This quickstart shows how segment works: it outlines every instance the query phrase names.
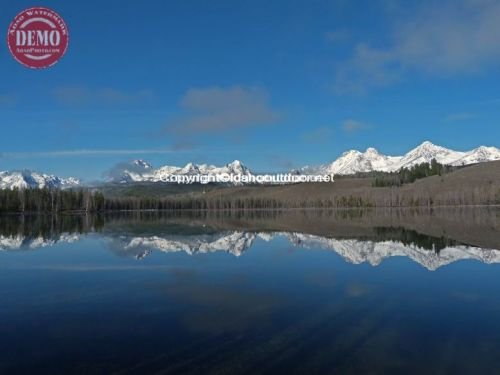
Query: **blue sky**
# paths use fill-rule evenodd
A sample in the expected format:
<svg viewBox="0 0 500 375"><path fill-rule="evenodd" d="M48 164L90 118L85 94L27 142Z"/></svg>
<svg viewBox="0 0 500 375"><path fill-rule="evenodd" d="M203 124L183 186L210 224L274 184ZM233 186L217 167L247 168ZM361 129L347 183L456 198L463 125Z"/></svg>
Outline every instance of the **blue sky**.
<svg viewBox="0 0 500 375"><path fill-rule="evenodd" d="M189 1L45 1L41 5L52 8L64 18L70 30L70 43L67 53L59 63L46 70L30 70L17 63L10 55L6 46L0 50L0 170L24 168L93 180L117 163L141 157L158 166L165 164L178 165L191 161L223 164L238 158L257 171L285 170L291 167L329 162L348 149L365 149L372 146L387 154L402 154L426 139L460 151L483 145L500 146L500 21L500 2L487 0L425 1ZM28 1L21 0L1 5L0 23L5 29L18 12L34 4Z"/></svg>

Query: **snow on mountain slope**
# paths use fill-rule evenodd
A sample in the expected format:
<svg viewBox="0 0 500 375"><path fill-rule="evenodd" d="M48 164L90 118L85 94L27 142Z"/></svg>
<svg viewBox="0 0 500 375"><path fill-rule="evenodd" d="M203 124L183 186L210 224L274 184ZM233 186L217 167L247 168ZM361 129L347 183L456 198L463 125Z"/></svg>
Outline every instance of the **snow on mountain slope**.
<svg viewBox="0 0 500 375"><path fill-rule="evenodd" d="M439 163L447 165L453 165L455 161L464 156L464 153L451 150L434 144L428 141L426 141L403 156L396 167L399 168L398 169L432 161L432 159L436 159Z"/></svg>
<svg viewBox="0 0 500 375"><path fill-rule="evenodd" d="M302 174L328 174L347 175L362 172L380 171L385 172L392 172L426 162L430 162L435 158L440 164L459 166L496 160L500 160L500 149L482 146L467 152L456 151L445 148L427 141L402 156L393 156L385 155L373 148L369 148L364 152L353 150L345 152L337 159L331 163L317 166L308 166L291 172ZM156 169L142 159L131 161L121 169L119 174L115 175L110 181L123 183L132 182L155 182L166 181L168 176L177 175L213 175L218 174L247 175L254 174L244 164L237 160L220 167L214 165L189 163L182 167L166 165Z"/></svg>
<svg viewBox="0 0 500 375"><path fill-rule="evenodd" d="M500 149L482 146L467 152L454 151L434 144L427 141L402 156L391 156L383 155L373 148L369 148L363 153L359 151L355 150L348 151L344 153L337 159L331 163L317 167L304 167L298 172L303 173L310 173L333 174L345 175L354 174L360 172L370 172L375 171L392 172L426 162L430 163L434 159L442 164L455 166L459 166L489 161L500 160Z"/></svg>
<svg viewBox="0 0 500 375"><path fill-rule="evenodd" d="M218 167L214 165L187 163L184 167L170 166L166 165L156 169L152 168L152 166L143 160L135 160L130 163L130 168L125 167L119 177L112 180L114 182L119 182L123 183L130 182L156 182L165 181L168 176L175 175L212 175L219 174L248 175L252 172L238 160L232 162L221 167Z"/></svg>
<svg viewBox="0 0 500 375"><path fill-rule="evenodd" d="M142 168L146 170L154 168L152 166L152 165L145 161L141 159L136 159L138 160L134 160L133 163L134 165L140 168Z"/></svg>
<svg viewBox="0 0 500 375"><path fill-rule="evenodd" d="M500 148L482 146L467 152L456 151L445 148L427 141L402 156L391 156L382 154L373 148L369 148L364 152L353 150L345 152L337 159L331 163L317 166L308 166L291 172L302 174L328 174L347 175L362 172L370 172L375 171L392 172L436 159L439 163L454 166L460 166L491 161L500 160ZM110 182L126 183L131 182L157 182L166 181L168 176L175 175L213 175L218 174L241 175L253 175L252 171L241 162L237 160L220 167L214 165L189 163L182 167L166 165L156 169L146 161L139 159L120 166L109 179ZM57 176L28 171L0 171L0 189L51 188L66 188L80 186L81 182L75 178L61 178Z"/></svg>
<svg viewBox="0 0 500 375"><path fill-rule="evenodd" d="M0 189L12 189L16 188L20 189L33 188L66 188L75 187L80 185L80 181L75 178L62 178L52 175L43 174L29 171L4 171L0 173Z"/></svg>
<svg viewBox="0 0 500 375"><path fill-rule="evenodd" d="M320 166L316 168L312 167L308 167L301 169L301 173L336 174L344 175L353 174L359 172L384 171L391 171L400 161L402 157L396 157L383 155L373 148L369 148L363 153L357 150L353 150L345 152L340 157L330 164Z"/></svg>
<svg viewBox="0 0 500 375"><path fill-rule="evenodd" d="M496 160L500 160L500 150L494 147L490 147L482 146L471 151L467 152L460 158L454 161L453 165L465 165L478 163Z"/></svg>

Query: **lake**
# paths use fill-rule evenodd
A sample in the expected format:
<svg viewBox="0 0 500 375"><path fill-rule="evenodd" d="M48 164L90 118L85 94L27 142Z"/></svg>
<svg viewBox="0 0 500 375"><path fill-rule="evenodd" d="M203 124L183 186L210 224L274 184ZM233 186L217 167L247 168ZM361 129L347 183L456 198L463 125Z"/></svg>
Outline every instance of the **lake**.
<svg viewBox="0 0 500 375"><path fill-rule="evenodd" d="M439 209L316 210L205 212L128 212L100 215L0 216L0 373L171 374L279 374L499 374L500 366L500 208L443 208Z"/></svg>

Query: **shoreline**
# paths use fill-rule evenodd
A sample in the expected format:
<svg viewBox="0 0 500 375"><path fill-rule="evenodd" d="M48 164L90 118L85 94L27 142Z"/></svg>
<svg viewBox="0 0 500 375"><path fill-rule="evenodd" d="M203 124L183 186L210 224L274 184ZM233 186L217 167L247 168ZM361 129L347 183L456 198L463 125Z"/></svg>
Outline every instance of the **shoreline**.
<svg viewBox="0 0 500 375"><path fill-rule="evenodd" d="M0 216L35 215L47 215L52 214L56 215L63 214L94 214L140 212L269 212L292 211L350 211L348 210L364 211L382 209L393 209L418 210L423 209L427 210L438 209L452 209L485 208L496 208L500 209L500 204L480 205L433 205L429 206L425 205L419 206L373 206L361 207L357 206L349 207L295 207L273 208L215 208L193 209L188 208L168 209L129 209L107 210L94 211L76 210L72 210L53 212L49 211L43 212L32 211L26 212L0 212Z"/></svg>

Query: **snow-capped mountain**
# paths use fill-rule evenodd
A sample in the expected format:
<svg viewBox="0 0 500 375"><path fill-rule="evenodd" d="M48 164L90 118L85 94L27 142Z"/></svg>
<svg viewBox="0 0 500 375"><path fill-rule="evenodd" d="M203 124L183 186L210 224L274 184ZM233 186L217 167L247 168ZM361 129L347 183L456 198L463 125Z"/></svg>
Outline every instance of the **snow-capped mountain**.
<svg viewBox="0 0 500 375"><path fill-rule="evenodd" d="M166 181L167 177L173 175L212 175L219 174L242 175L250 175L251 171L238 160L236 160L221 167L218 167L214 165L189 163L182 167L168 165L155 169L148 163L141 159L132 161L129 165L124 167L120 174L112 179L112 182L118 182L122 183L131 182L157 182Z"/></svg>
<svg viewBox="0 0 500 375"><path fill-rule="evenodd" d="M330 163L317 166L306 166L298 170L290 171L294 174L322 174L347 175L362 172L380 171L385 172L393 172L435 159L442 164L454 166L460 166L491 161L500 160L500 148L482 146L466 152L450 150L427 141L402 156L393 156L385 155L373 148L369 148L364 152L353 150L345 152L337 159ZM177 175L214 175L218 174L237 175L253 175L255 174L240 161L236 160L223 166L189 163L184 166L172 166L166 165L155 169L151 164L141 159L137 159L125 164L120 164L119 168L114 169L108 180L110 182L126 183L131 182L163 182L168 180L168 176ZM0 189L51 188L68 188L82 185L80 180L72 177L66 178L30 171L0 171Z"/></svg>
<svg viewBox="0 0 500 375"><path fill-rule="evenodd" d="M482 146L467 152L456 151L445 148L427 141L402 156L391 156L382 154L374 148L369 148L364 152L353 150L345 152L337 159L331 163L318 166L308 166L290 172L294 174L328 174L347 175L362 172L380 171L385 172L392 172L426 162L430 162L435 159L442 164L456 166L466 165L489 161L500 160L500 149ZM254 173L238 159L220 168L214 165L189 163L182 167L166 165L155 169L152 165L140 159L121 166L118 173L114 173L109 181L122 183L133 182L157 182L166 181L171 175L213 175L218 174L241 175L250 175Z"/></svg>
<svg viewBox="0 0 500 375"><path fill-rule="evenodd" d="M149 170L153 168L152 165L145 161L141 159L136 159L138 160L135 160L131 163L134 165L145 170Z"/></svg>
<svg viewBox="0 0 500 375"><path fill-rule="evenodd" d="M75 187L80 185L80 180L71 177L69 178L61 178L53 175L49 175L30 171L0 171L0 189L12 189L16 188L20 189L33 188L66 188Z"/></svg>
<svg viewBox="0 0 500 375"><path fill-rule="evenodd" d="M482 146L467 152L454 151L434 144L427 141L402 156L392 156L384 155L373 148L369 148L364 152L353 150L345 152L337 159L329 164L321 165L317 167L305 167L299 170L300 173L309 173L332 174L345 175L354 174L360 172L370 172L375 171L392 172L426 162L430 163L433 159L442 164L455 166L459 166L497 160L500 160L500 149Z"/></svg>

